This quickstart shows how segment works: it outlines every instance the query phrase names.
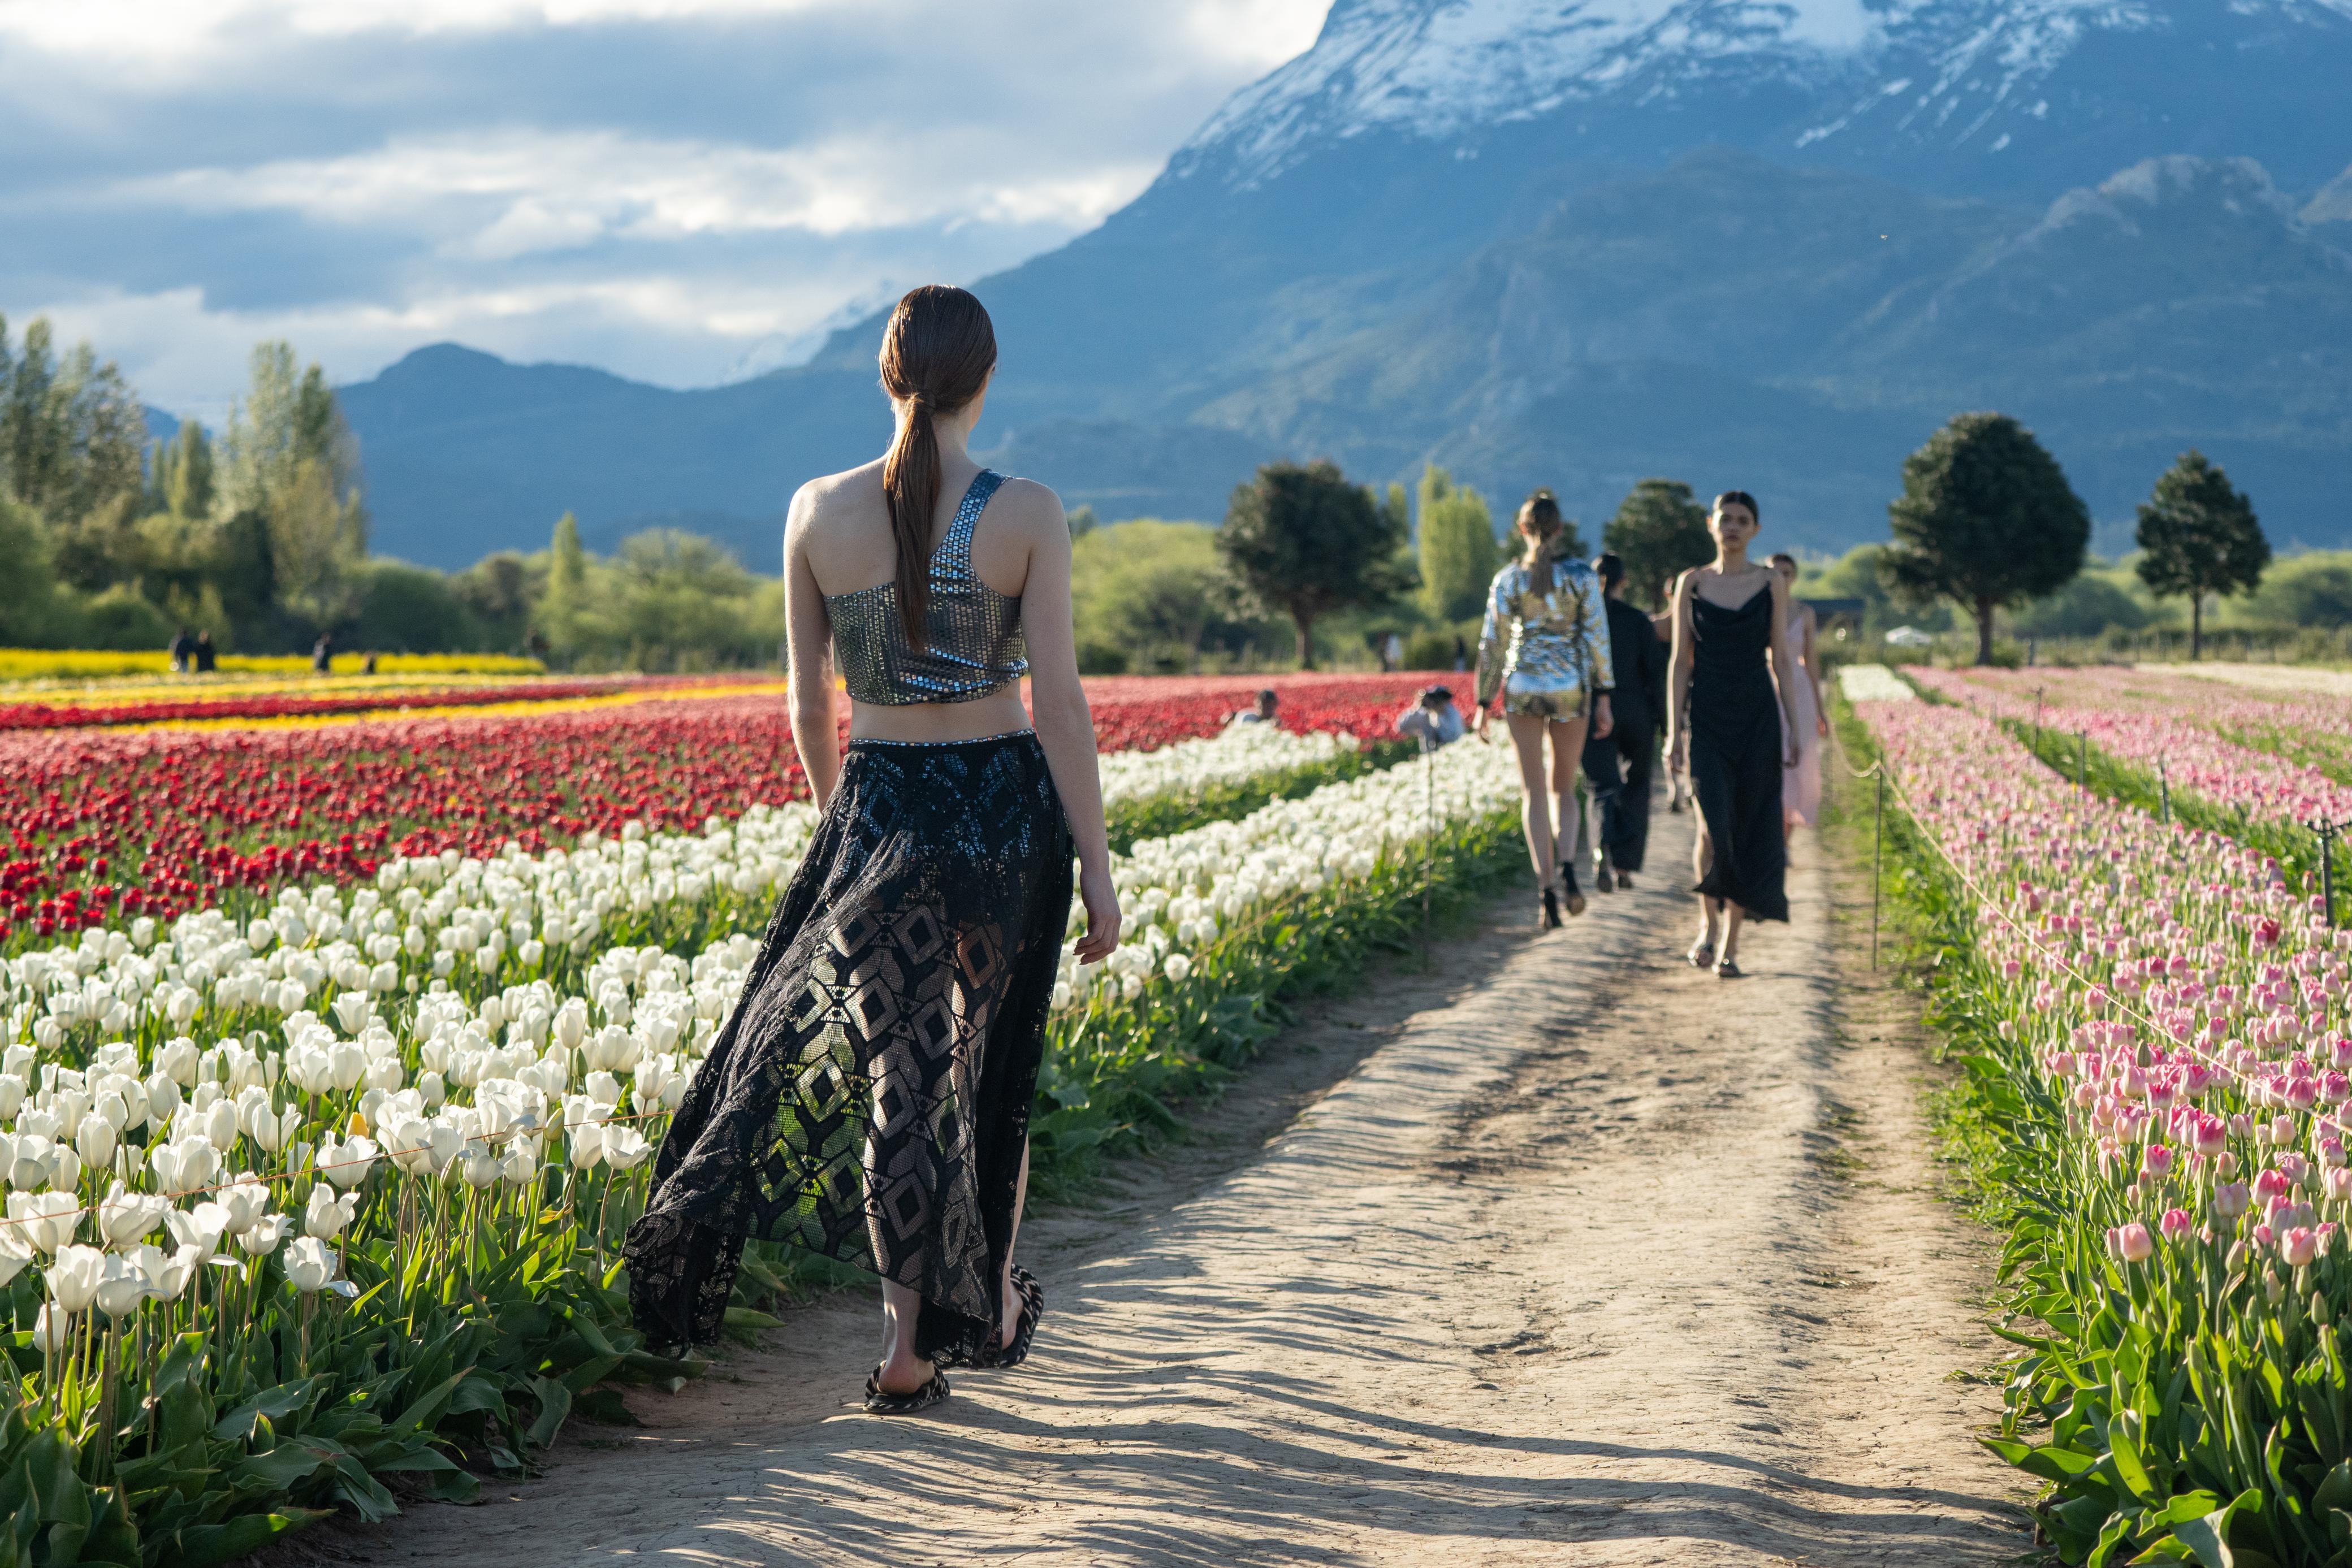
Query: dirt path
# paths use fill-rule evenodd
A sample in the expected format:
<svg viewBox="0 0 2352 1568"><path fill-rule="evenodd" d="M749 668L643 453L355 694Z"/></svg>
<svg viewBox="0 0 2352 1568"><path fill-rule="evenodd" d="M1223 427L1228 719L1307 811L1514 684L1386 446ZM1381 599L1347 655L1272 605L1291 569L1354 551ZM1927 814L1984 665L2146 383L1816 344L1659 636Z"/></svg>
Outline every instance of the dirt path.
<svg viewBox="0 0 2352 1568"><path fill-rule="evenodd" d="M1736 984L1685 966L1687 819L1660 814L1654 873L1557 935L1533 938L1513 897L1481 932L1440 948L1440 974L1389 976L1297 1029L1184 1148L1128 1165L1099 1203L1054 1211L1032 1230L1050 1307L1030 1369L956 1375L956 1397L935 1417L885 1423L853 1408L877 1316L863 1294L845 1294L795 1319L790 1343L678 1397L636 1397L645 1429L575 1427L546 1479L478 1510L424 1509L383 1529L318 1542L338 1560L544 1566L658 1555L698 1563L1954 1563L2002 1562L2027 1549L2020 1485L1969 1439L1997 1411L1989 1393L1948 1375L1991 1358L1968 1302L1983 1283L1983 1243L1934 1197L1909 1046L1836 1027L1825 876L1802 840L1792 925L1757 932Z"/></svg>

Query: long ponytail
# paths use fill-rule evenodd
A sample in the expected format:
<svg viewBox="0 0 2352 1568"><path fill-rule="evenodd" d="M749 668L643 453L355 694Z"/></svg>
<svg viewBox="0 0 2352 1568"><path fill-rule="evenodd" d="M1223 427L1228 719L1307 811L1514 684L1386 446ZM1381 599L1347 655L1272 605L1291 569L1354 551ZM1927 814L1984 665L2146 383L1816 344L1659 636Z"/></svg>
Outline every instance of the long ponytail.
<svg viewBox="0 0 2352 1568"><path fill-rule="evenodd" d="M983 389L997 360L992 324L982 303L966 289L930 284L910 290L899 300L886 328L879 361L882 389L903 409L903 417L883 465L883 483L895 548L894 584L903 628L911 646L923 647L929 606L930 537L943 477L934 418L959 413Z"/></svg>
<svg viewBox="0 0 2352 1568"><path fill-rule="evenodd" d="M1555 586L1555 560L1563 534L1563 519L1556 497L1547 486L1534 491L1523 504L1520 516L1536 526L1540 539L1531 569L1535 575L1535 589L1539 597L1549 597Z"/></svg>

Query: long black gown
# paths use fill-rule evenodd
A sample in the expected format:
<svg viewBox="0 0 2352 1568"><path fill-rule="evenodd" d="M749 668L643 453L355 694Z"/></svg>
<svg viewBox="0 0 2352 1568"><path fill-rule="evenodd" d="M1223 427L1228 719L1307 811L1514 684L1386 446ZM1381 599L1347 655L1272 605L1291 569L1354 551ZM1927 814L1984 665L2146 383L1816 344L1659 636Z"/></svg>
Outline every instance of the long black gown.
<svg viewBox="0 0 2352 1568"><path fill-rule="evenodd" d="M1692 789L1714 850L1709 869L1695 891L1736 904L1755 919L1787 921L1782 789L1783 735L1780 711L1767 659L1773 624L1771 587L1769 582L1736 610L1716 605L1691 589L1696 653L1689 697L1689 771Z"/></svg>
<svg viewBox="0 0 2352 1568"><path fill-rule="evenodd" d="M709 1342L718 1337L747 1236L793 1244L913 1288L924 1298L916 1333L918 1354L972 1357L993 1339L1044 1033L1072 891L1072 839L1039 742L1028 732L961 743L850 742L838 788L772 921L738 1007L698 1071L658 1152L647 1211L629 1231L626 1250L635 1319L658 1343Z"/></svg>

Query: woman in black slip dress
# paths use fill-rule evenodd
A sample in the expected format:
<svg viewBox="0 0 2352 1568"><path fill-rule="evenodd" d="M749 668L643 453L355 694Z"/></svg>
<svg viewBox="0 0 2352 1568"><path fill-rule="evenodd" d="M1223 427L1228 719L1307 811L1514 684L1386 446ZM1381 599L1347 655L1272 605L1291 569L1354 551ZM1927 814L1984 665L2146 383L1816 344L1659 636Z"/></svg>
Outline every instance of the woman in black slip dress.
<svg viewBox="0 0 2352 1568"><path fill-rule="evenodd" d="M1674 649L1668 684L1668 751L1686 768L1700 819L1695 859L1704 925L1688 960L1727 979L1741 976L1736 955L1742 919L1787 920L1781 771L1791 757L1778 692L1789 680L1803 678L1791 661L1787 631L1790 617L1786 582L1771 567L1748 561L1748 549L1759 527L1757 503L1743 490L1718 496L1708 522L1718 550L1713 563L1685 573L1674 592Z"/></svg>
<svg viewBox="0 0 2352 1568"><path fill-rule="evenodd" d="M824 815L777 907L739 1004L698 1068L657 1155L647 1211L631 1228L625 1250L635 1319L657 1343L709 1342L718 1335L747 1238L793 1243L881 1276L885 1354L866 1385L866 1409L895 1416L934 1406L949 1395L941 1366L1012 1367L1026 1357L1045 1297L1012 1256L1025 1193L1028 1121L1067 922L1075 853L1087 926L1075 955L1097 963L1118 946L1120 913L1110 873L1093 730L1075 664L1068 527L1051 490L982 469L966 452L997 357L988 314L969 292L933 286L908 292L887 325L880 364L898 428L885 458L803 486L789 511L784 548L793 738ZM837 747L831 678L836 656L854 707L846 756ZM1031 674L1034 724L1018 683Z"/></svg>

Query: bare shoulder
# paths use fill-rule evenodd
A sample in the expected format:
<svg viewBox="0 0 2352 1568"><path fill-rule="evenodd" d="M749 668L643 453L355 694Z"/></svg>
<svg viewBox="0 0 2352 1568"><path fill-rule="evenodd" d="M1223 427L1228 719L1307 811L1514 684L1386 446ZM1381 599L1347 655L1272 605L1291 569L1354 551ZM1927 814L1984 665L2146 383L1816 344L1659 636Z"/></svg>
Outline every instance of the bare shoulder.
<svg viewBox="0 0 2352 1568"><path fill-rule="evenodd" d="M842 517L860 515L883 503L882 462L878 458L856 468L811 479L795 492L787 514L787 532L804 534L812 530L822 531Z"/></svg>
<svg viewBox="0 0 2352 1568"><path fill-rule="evenodd" d="M1024 533L1056 534L1066 539L1068 524L1061 500L1055 491L1042 483L1021 477L1006 477L990 499L991 523L1009 526Z"/></svg>

